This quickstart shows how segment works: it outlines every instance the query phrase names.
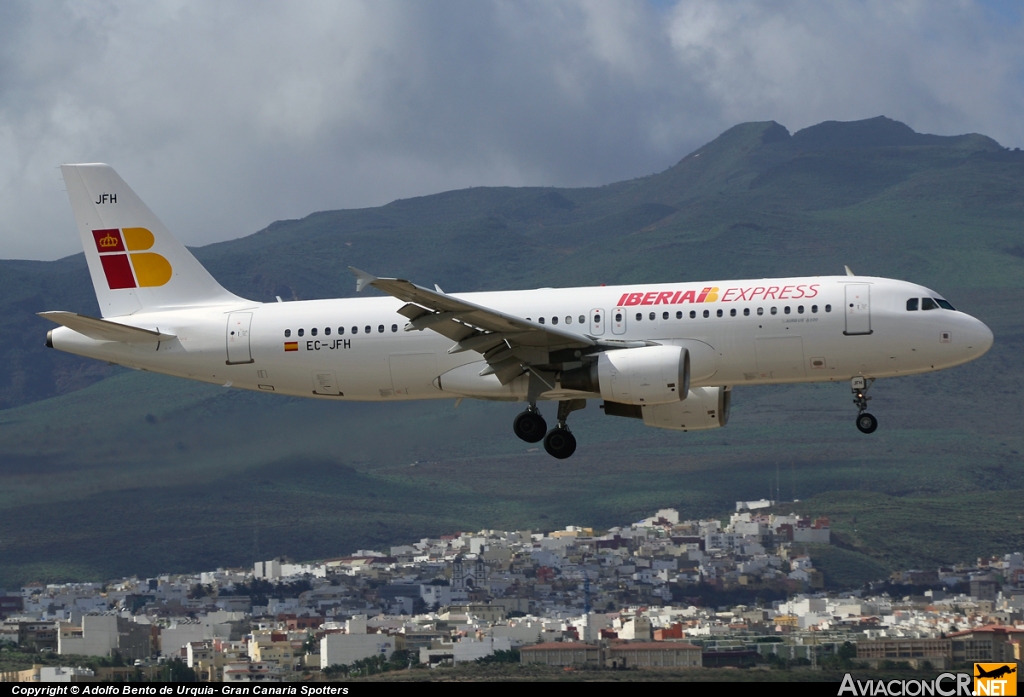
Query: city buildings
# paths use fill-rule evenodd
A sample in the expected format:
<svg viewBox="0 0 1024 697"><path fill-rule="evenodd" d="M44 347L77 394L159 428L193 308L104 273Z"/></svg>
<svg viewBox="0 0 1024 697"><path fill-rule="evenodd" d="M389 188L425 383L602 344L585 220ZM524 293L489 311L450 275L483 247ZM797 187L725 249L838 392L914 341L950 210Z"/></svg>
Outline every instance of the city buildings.
<svg viewBox="0 0 1024 697"><path fill-rule="evenodd" d="M653 670L758 664L816 665L843 654L874 666L888 662L945 667L974 660L1019 661L1024 630L1024 557L1018 553L977 560L976 565L900 571L890 581L929 588L925 594L896 596L866 588L826 592L826 579L813 560L832 541L828 519L769 513L768 502L741 502L729 520L681 520L677 511L667 508L633 524L601 531L575 526L549 532L486 530L454 534L310 563L262 560L251 569L220 569L193 574L121 579L105 583L28 584L18 592L0 592L5 617L0 625L0 641L69 656L106 657L142 669L179 657L202 681L290 681L357 669L368 661L391 661L396 667L456 664L493 656L530 663ZM68 670L53 676L88 679ZM724 601L733 596L750 598L746 604Z"/></svg>

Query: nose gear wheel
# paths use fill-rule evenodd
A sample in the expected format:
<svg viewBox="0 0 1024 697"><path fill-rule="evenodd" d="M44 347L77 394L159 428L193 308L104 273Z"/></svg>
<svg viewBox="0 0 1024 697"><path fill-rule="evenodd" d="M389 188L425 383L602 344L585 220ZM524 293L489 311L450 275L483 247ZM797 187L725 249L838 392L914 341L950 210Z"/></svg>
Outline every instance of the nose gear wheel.
<svg viewBox="0 0 1024 697"><path fill-rule="evenodd" d="M866 412L867 404L872 398L866 395L867 391L874 382L873 378L856 377L851 380L851 390L854 395L853 402L858 409L858 414L855 422L858 429L863 433L868 434L872 433L877 429L878 423L877 419L871 414Z"/></svg>

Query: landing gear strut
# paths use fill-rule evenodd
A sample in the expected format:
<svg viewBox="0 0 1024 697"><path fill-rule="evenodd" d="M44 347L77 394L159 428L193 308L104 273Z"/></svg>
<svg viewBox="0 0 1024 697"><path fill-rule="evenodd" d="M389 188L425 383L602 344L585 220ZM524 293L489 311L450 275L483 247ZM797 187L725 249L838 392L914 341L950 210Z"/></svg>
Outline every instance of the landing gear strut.
<svg viewBox="0 0 1024 697"><path fill-rule="evenodd" d="M544 438L547 427L546 422L537 409L536 404L532 402L529 407L524 411L517 415L513 423L513 429L516 435L521 439L529 443L534 443L538 442Z"/></svg>
<svg viewBox="0 0 1024 697"><path fill-rule="evenodd" d="M579 399L559 401L558 407L556 427L547 433L544 439L545 450L554 457L560 459L565 459L571 456L575 451L577 446L576 439L569 430L566 422L570 412L585 408L586 400Z"/></svg>
<svg viewBox="0 0 1024 697"><path fill-rule="evenodd" d="M878 423L876 418L871 414L866 412L867 406L867 402L872 398L865 395L874 380L873 378L856 377L851 380L851 390L854 395L853 403L858 407L858 414L856 418L856 426L862 433L869 434L874 432L877 428Z"/></svg>

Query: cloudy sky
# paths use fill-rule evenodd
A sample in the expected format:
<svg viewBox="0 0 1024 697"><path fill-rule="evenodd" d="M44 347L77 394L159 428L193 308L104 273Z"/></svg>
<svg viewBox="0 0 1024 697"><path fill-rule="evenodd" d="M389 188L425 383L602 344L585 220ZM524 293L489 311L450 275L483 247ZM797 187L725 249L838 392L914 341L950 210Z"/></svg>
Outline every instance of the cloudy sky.
<svg viewBox="0 0 1024 697"><path fill-rule="evenodd" d="M81 251L57 164L87 161L110 162L185 243L195 245L247 235L278 219L300 217L317 210L378 205L399 198L476 185L585 185L611 182L659 171L738 121L777 120L792 131L826 120L852 120L885 114L926 133L981 132L1012 148L1024 145L1024 26L1017 0L718 0L600 0L347 2L3 0L0 17L0 258L52 259Z"/></svg>

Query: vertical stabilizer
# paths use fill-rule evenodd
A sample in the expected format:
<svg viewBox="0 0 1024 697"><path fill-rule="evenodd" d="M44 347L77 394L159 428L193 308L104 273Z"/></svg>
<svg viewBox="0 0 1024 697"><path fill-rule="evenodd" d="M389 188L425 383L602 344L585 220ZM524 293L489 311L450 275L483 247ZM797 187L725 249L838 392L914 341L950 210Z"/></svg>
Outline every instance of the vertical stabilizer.
<svg viewBox="0 0 1024 697"><path fill-rule="evenodd" d="M243 300L226 291L167 229L112 168L105 164L74 164L60 166L83 245L102 316L107 317L128 315L136 312L238 302Z"/></svg>

